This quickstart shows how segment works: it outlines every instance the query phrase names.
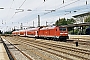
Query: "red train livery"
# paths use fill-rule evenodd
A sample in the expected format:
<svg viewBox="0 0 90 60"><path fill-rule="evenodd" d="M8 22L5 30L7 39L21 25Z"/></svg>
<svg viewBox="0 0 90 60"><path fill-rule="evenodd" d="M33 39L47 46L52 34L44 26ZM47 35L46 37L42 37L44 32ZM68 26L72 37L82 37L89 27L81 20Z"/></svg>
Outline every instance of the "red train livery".
<svg viewBox="0 0 90 60"><path fill-rule="evenodd" d="M23 30L15 31L12 32L13 35L17 35L24 36L33 37L40 38L53 39L61 40L65 40L69 38L68 35L68 31L66 27L54 26L50 27L44 27L32 28Z"/></svg>

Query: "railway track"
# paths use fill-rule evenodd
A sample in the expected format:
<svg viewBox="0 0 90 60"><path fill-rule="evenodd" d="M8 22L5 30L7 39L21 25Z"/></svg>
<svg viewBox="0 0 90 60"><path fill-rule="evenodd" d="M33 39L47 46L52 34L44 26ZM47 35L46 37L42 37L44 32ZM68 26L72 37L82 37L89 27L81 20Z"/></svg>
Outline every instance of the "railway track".
<svg viewBox="0 0 90 60"><path fill-rule="evenodd" d="M55 55L64 59L66 59L66 60L72 60L73 57L74 59L85 59L85 60L89 60L90 58L87 58L90 57L90 51L89 50L78 49L78 48L68 47L69 46L57 45L58 44L46 43L47 42L37 41L37 40L28 40L28 39L16 38L15 41L18 41L19 43L23 43L25 45L31 46L36 48L47 52ZM69 58L65 57L67 55ZM57 54L60 53L60 54ZM54 53L54 52L56 52ZM61 54L63 54L61 55ZM52 52L51 51L52 51ZM82 56L81 56L82 55Z"/></svg>
<svg viewBox="0 0 90 60"><path fill-rule="evenodd" d="M90 56L90 51L89 50L83 50L83 49L73 48L73 47L67 47L68 46L56 45L56 44L46 43L47 42L33 41L34 43L33 43L34 45L38 45L38 46L44 47L44 48L47 48L47 49L52 49L52 50L58 51L58 52L61 52L60 49L62 49L64 51L65 50L65 51L72 51L73 54L69 54L65 52L62 52L62 53L68 54L68 55L75 56L79 58L86 59L86 58L83 57L80 57L80 55L83 55L84 54L84 55L86 54L88 55L87 58ZM42 46L42 43L43 45L48 45L48 47ZM29 43L30 42L30 44L32 44L31 42L32 42L32 41L26 42ZM77 53L77 55L74 55L75 53ZM61 48L57 50L57 48ZM53 47L55 47L54 49ZM78 54L79 56L77 56ZM24 42L25 42L26 40ZM48 48L48 47L50 47ZM37 44L38 43L38 44ZM79 55L80 54L80 55Z"/></svg>
<svg viewBox="0 0 90 60"><path fill-rule="evenodd" d="M34 60L32 58L22 51L17 47L12 44L12 43L8 41L11 45L12 45L21 53L30 60ZM15 57L13 58L16 60Z"/></svg>
<svg viewBox="0 0 90 60"><path fill-rule="evenodd" d="M18 47L18 46L15 47L19 48L19 50L24 51L26 53L26 51L28 51L28 53L27 54L31 54L30 51L40 56L40 57L42 57L43 59L38 59L38 57L37 56L35 56L36 60L44 60L44 59L46 60L49 59L49 60L53 60L48 57L44 56L44 54L40 54L40 52L35 51L36 49L34 50L34 49L30 48L30 46L28 47L25 44L21 44L16 42L16 41L14 41L14 43L12 43L12 41L10 41L10 39L7 38L4 38L8 40L13 44L18 44L18 45L22 45ZM17 39L14 39L14 40L17 40ZM20 57L18 56L18 57ZM13 39L12 40L13 40ZM16 42L16 43L15 42Z"/></svg>
<svg viewBox="0 0 90 60"><path fill-rule="evenodd" d="M87 41L84 40L83 42L83 39L77 39L79 40L75 39L70 39L66 41L69 43L75 44L77 41L79 44L79 45L83 46L87 47L85 46L90 46L90 41L88 40L89 41L85 40ZM71 41L70 42L70 40L71 40ZM72 40L73 40L73 41L72 42Z"/></svg>
<svg viewBox="0 0 90 60"><path fill-rule="evenodd" d="M83 53L88 54L90 51L89 50L85 50L72 47L65 46L52 43L48 42L36 41L25 40L25 41L23 42L28 41L27 43L33 42L36 43L46 45L53 47L60 48L73 51L77 50L77 52L81 51L81 53Z"/></svg>
<svg viewBox="0 0 90 60"><path fill-rule="evenodd" d="M35 45L28 43L24 41L20 41L23 39L20 40L19 38L18 40L16 39L13 39L18 41L16 42L22 43L27 46L28 44L28 46L32 46L33 47L44 51L57 56L60 57L62 58L60 59L72 60L72 59L66 57L59 54L57 54L50 51L52 50L48 51L47 49L41 48L40 47L40 46ZM43 57L41 58L43 58L47 60L47 58ZM53 60L51 59L49 58L49 60ZM26 49L27 49L27 48L26 47ZM34 52L35 54L35 51Z"/></svg>
<svg viewBox="0 0 90 60"><path fill-rule="evenodd" d="M90 45L90 36L88 35L71 35L69 40L73 40L75 43L77 41L78 42L82 45Z"/></svg>
<svg viewBox="0 0 90 60"><path fill-rule="evenodd" d="M10 57L10 60L26 60L24 59L29 60L34 60L32 58L22 51L17 47L15 46L16 44L15 45L10 42L5 40L6 39L2 39L9 52L8 54L12 54L11 55L13 58ZM17 55L18 57L19 58L16 57Z"/></svg>

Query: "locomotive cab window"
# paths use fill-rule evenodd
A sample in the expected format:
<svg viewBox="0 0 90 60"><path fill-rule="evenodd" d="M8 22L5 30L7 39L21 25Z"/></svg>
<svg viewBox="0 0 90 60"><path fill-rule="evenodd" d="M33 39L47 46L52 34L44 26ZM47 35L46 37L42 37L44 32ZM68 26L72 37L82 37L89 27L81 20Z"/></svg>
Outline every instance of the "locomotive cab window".
<svg viewBox="0 0 90 60"><path fill-rule="evenodd" d="M66 28L64 27L59 27L59 30L62 31L66 31Z"/></svg>

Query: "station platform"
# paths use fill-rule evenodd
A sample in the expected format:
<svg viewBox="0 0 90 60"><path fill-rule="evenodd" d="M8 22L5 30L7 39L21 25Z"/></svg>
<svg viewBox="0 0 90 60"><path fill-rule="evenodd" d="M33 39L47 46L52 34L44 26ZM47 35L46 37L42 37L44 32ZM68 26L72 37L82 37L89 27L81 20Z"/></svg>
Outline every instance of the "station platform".
<svg viewBox="0 0 90 60"><path fill-rule="evenodd" d="M69 39L73 39L71 38L76 39L85 39L90 40L90 35L69 35Z"/></svg>
<svg viewBox="0 0 90 60"><path fill-rule="evenodd" d="M0 60L10 60L5 49L3 44L1 40L0 41Z"/></svg>

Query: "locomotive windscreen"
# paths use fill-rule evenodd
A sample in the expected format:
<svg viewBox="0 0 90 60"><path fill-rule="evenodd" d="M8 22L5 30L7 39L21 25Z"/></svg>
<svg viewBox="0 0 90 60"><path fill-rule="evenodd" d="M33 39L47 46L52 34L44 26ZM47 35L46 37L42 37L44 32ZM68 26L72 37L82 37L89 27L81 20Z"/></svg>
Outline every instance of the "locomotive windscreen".
<svg viewBox="0 0 90 60"><path fill-rule="evenodd" d="M60 31L66 31L66 28L64 27L59 27Z"/></svg>

